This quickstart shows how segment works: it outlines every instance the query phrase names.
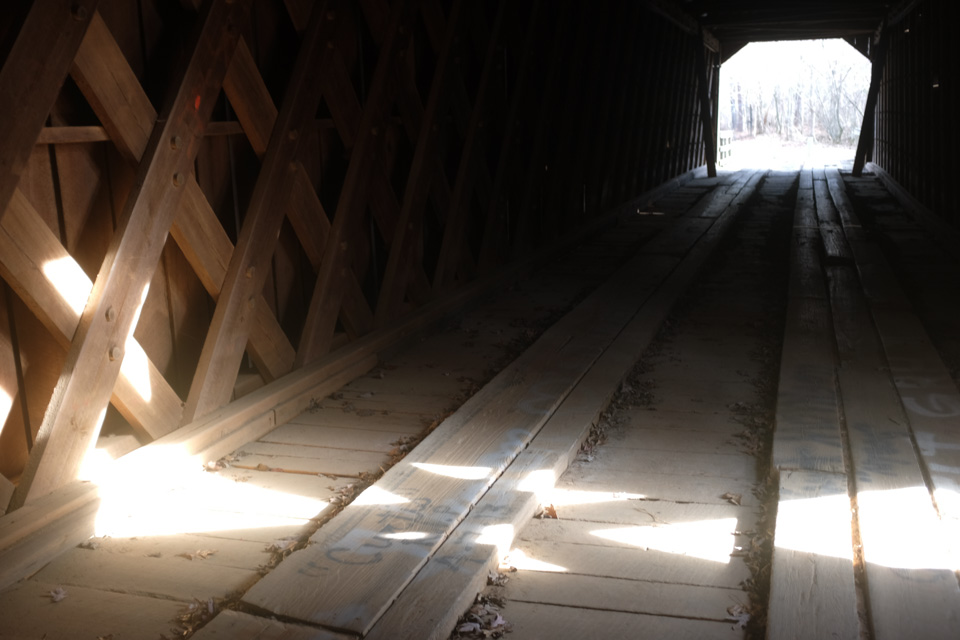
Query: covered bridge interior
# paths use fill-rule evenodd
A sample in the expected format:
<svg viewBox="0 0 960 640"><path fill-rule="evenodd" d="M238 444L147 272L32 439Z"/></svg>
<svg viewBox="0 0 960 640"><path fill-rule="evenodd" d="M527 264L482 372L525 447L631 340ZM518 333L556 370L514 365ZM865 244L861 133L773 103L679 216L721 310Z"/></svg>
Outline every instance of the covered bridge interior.
<svg viewBox="0 0 960 640"><path fill-rule="evenodd" d="M954 5L947 0L641 0L635 2L386 0L6 0L0 23L0 637L232 638L489 637L511 625L516 637L751 637L955 637L960 625L960 329L957 77ZM850 165L718 171L716 138L721 64L750 42L842 37L873 65L858 148ZM673 546L685 530L702 541L720 531L719 559Z"/></svg>

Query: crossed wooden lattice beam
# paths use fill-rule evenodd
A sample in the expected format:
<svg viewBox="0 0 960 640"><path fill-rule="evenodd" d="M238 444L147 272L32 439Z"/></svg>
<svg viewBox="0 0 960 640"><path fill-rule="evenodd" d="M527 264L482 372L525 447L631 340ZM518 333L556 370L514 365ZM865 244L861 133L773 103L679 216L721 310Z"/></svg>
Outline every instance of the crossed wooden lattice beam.
<svg viewBox="0 0 960 640"><path fill-rule="evenodd" d="M0 158L0 246L2 275L68 352L64 370L11 506L18 506L73 479L88 448L96 438L106 405L111 400L144 439L155 439L228 403L244 351L249 352L265 380L275 379L329 351L337 342L337 319L352 338L389 323L406 301L426 302L460 273L472 276L477 258L462 246L470 198L476 196L486 211L497 203L489 194L495 184L476 138L496 82L491 81L506 3L502 3L489 30L478 7L455 4L447 17L438 2L365 0L361 7L380 54L363 104L359 101L337 39L345 6L336 0L318 3L291 0L286 4L302 39L296 65L278 110L241 35L249 2L215 0L202 18L204 26L170 112L159 118L92 0L67 10L52 0L44 0L28 17L20 37L33 37L40 11L59 10L67 27L39 54L45 67L43 87L9 71L38 54L14 47L0 76L0 86L30 100L22 109L9 109L18 134ZM71 74L124 159L139 166L137 181L82 314L70 306L42 269L44 261L58 260L80 275L82 271L15 184L44 123L33 115L49 113L65 74ZM146 287L153 274L169 232L217 305L185 404L131 337ZM235 248L190 170L221 86L262 165ZM287 218L318 276L296 353L261 294L283 217ZM332 221L326 214L298 155L322 99L351 158ZM374 309L368 303L353 264L354 246L364 241L360 224L368 208L389 254ZM401 199L396 196L380 150L395 107L415 152ZM417 18L422 18L437 60L428 98L424 101L404 59ZM465 46L460 36L468 21L484 62L483 73L473 106L453 55ZM422 263L423 218L430 199L448 235L431 283ZM463 136L462 158L452 187L446 176L440 149L440 124L451 109ZM121 365L130 350L137 350L149 376L149 401ZM511 113L522 98L513 95Z"/></svg>

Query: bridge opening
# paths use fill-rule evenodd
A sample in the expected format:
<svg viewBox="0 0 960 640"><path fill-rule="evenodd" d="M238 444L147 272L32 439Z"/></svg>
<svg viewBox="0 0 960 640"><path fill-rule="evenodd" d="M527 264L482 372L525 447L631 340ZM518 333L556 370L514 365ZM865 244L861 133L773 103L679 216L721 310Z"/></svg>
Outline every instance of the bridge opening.
<svg viewBox="0 0 960 640"><path fill-rule="evenodd" d="M796 169L805 164L834 165L850 168L854 157L870 80L870 62L843 39L752 42L724 63L720 72L718 122L718 166L723 169L757 168Z"/></svg>

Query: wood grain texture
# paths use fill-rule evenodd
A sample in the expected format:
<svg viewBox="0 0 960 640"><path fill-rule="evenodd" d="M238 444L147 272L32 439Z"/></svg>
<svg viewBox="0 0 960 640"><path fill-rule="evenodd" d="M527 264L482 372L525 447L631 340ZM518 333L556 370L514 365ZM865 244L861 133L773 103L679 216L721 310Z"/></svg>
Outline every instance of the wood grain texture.
<svg viewBox="0 0 960 640"><path fill-rule="evenodd" d="M847 493L847 481L844 475L802 470L792 471L783 470L780 475L778 511L774 541L767 634L771 640L786 638L860 638L860 626L857 608L857 596L854 581L850 499Z"/></svg>
<svg viewBox="0 0 960 640"><path fill-rule="evenodd" d="M63 82L97 8L98 0L85 0L69 4L55 0L44 0L33 4L0 71L0 137L4 142L0 151L0 220L4 214L49 113L58 95Z"/></svg>
<svg viewBox="0 0 960 640"><path fill-rule="evenodd" d="M139 163L156 120L156 112L122 52L101 18L97 15L74 63L71 74L124 158L133 163ZM233 249L233 245L193 177L188 175L181 204L171 229L171 233L208 292L215 300L219 295ZM292 347L264 300L255 301L255 319L250 342L250 355L268 380L278 377L291 370L294 354ZM226 78L238 64L232 61Z"/></svg>
<svg viewBox="0 0 960 640"><path fill-rule="evenodd" d="M184 422L190 422L229 402L236 377L250 332L253 307L263 288L284 214L284 204L292 186L296 167L290 164L297 155L305 124L314 118L320 99L320 84L313 81L313 74L322 71L326 64L328 46L338 26L338 4L315 7L301 46L263 161L230 262L184 408Z"/></svg>
<svg viewBox="0 0 960 640"><path fill-rule="evenodd" d="M68 352L64 373L60 380L13 502L14 506L46 494L75 478L81 459L98 434L102 416L119 373L125 339L131 333L176 211L202 135L238 37L238 29L246 19L248 3L223 4L215 1L208 12L191 61L167 117L155 132L138 174L138 187L130 196ZM170 141L178 136L183 143L171 146ZM203 87L198 95L194 87Z"/></svg>
<svg viewBox="0 0 960 640"><path fill-rule="evenodd" d="M841 363L839 385L848 430L852 462L855 470L859 527L866 567L867 585L874 631L878 638L899 638L908 636L947 637L960 621L960 592L954 571L933 559L946 553L944 533L923 477L910 436L908 422L891 378L879 339L872 326L872 319L855 274L850 266L829 268L830 295L835 331ZM923 552L927 560L911 560L896 541L913 539L912 547ZM923 610L924 616L912 615Z"/></svg>

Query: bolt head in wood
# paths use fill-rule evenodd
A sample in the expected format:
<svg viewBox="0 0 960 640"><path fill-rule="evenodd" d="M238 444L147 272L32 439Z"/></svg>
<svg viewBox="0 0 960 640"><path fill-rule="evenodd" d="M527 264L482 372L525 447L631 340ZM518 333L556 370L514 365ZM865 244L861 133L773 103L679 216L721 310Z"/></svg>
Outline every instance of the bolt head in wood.
<svg viewBox="0 0 960 640"><path fill-rule="evenodd" d="M116 318L117 314L115 309L113 307L109 307L106 311L105 316L108 322L113 322Z"/></svg>
<svg viewBox="0 0 960 640"><path fill-rule="evenodd" d="M173 150L177 150L181 149L182 145L182 138L179 136L173 136L170 140L170 148Z"/></svg>
<svg viewBox="0 0 960 640"><path fill-rule="evenodd" d="M173 179L172 179L174 186L178 187L182 187L185 183L185 177L180 171L174 174Z"/></svg>
<svg viewBox="0 0 960 640"><path fill-rule="evenodd" d="M115 361L121 358L122 354L121 350L118 346L114 346L110 348L108 354L110 361Z"/></svg>
<svg viewBox="0 0 960 640"><path fill-rule="evenodd" d="M245 275L248 279L253 278L254 275L256 271L254 266L250 266L245 270Z"/></svg>

